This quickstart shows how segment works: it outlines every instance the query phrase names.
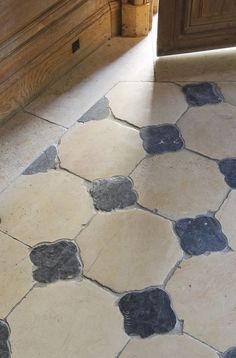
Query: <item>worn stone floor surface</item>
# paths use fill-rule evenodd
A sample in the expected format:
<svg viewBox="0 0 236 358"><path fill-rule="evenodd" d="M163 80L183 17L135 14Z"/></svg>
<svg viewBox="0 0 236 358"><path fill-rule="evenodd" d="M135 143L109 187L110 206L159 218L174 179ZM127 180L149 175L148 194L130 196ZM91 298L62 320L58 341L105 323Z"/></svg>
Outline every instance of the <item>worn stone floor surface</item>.
<svg viewBox="0 0 236 358"><path fill-rule="evenodd" d="M76 67L0 128L1 141L0 210L0 358L116 358L173 358L236 358L236 352L236 191L236 84L235 49L198 54L168 57L157 60L156 82L154 78L152 33L145 40L113 39L89 57L88 61Z"/></svg>

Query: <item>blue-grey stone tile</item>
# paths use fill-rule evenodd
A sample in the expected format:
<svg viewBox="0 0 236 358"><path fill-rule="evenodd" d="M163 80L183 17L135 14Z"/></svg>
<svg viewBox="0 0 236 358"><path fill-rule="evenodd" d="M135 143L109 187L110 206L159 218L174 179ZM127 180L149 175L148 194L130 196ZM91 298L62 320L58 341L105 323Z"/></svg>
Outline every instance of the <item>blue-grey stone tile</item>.
<svg viewBox="0 0 236 358"><path fill-rule="evenodd" d="M9 341L10 331L8 325L4 320L0 320L0 358L10 358L10 351L9 344L8 339Z"/></svg>
<svg viewBox="0 0 236 358"><path fill-rule="evenodd" d="M207 252L213 252L220 251L224 249L228 246L228 242L226 236L222 232L220 223L214 218L206 216L200 216L194 219L188 218L179 220L175 225L175 230L180 239L180 243L182 248L187 254L192 255L199 255L203 254Z"/></svg>
<svg viewBox="0 0 236 358"><path fill-rule="evenodd" d="M225 177L225 181L231 188L236 189L236 158L226 158L228 159L224 159L219 162L219 168L221 172Z"/></svg>
<svg viewBox="0 0 236 358"><path fill-rule="evenodd" d="M33 276L36 281L44 283L49 283L54 282L60 279L65 280L76 278L80 276L82 270L81 265L78 254L78 250L76 244L71 241L67 240L62 240L52 243L45 243L35 246L32 250L30 254L30 258L32 262L37 268L33 272Z"/></svg>
<svg viewBox="0 0 236 358"><path fill-rule="evenodd" d="M107 118L110 113L109 104L109 102L107 98L105 97L103 97L81 117L78 121L79 122L83 123L87 122L91 120L101 120Z"/></svg>
<svg viewBox="0 0 236 358"><path fill-rule="evenodd" d="M232 347L223 354L223 358L236 358L236 347Z"/></svg>
<svg viewBox="0 0 236 358"><path fill-rule="evenodd" d="M57 151L56 147L53 145L49 147L23 172L23 175L31 175L36 174L40 172L47 172L47 170L56 168L56 163Z"/></svg>
<svg viewBox="0 0 236 358"><path fill-rule="evenodd" d="M143 146L146 152L150 154L160 154L166 152L175 152L183 148L184 144L179 131L177 127L173 125L167 124L158 126L154 125L141 128L140 132L140 136L143 141Z"/></svg>
<svg viewBox="0 0 236 358"><path fill-rule="evenodd" d="M136 291L128 293L121 298L119 302L119 308L124 318L124 328L126 333L131 336L138 336L145 338L154 334L161 334L169 332L175 327L176 321L175 313L173 312L168 294L164 290L157 288L149 288L143 291Z"/></svg>
<svg viewBox="0 0 236 358"><path fill-rule="evenodd" d="M224 101L224 98L219 89L215 84L207 82L202 82L204 83L194 84L190 84L186 85L183 87L183 91L186 97L186 99L189 105L196 106L202 106L208 104L215 104L220 103Z"/></svg>
<svg viewBox="0 0 236 358"><path fill-rule="evenodd" d="M110 178L102 179L95 180L92 184L92 188L90 189L90 193L93 199L96 209L107 212L116 209L121 209L135 204L137 200L137 195L133 188L133 183L131 179L127 177L121 176L115 176Z"/></svg>

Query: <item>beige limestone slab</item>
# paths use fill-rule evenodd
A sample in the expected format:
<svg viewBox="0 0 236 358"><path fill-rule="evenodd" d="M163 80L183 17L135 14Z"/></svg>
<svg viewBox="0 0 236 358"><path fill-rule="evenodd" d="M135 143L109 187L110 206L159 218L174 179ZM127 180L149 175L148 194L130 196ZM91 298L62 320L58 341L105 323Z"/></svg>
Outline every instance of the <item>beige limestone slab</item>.
<svg viewBox="0 0 236 358"><path fill-rule="evenodd" d="M115 357L129 339L124 332L123 327L123 320L118 308L115 304L116 298L106 291L87 281L79 282L58 282L54 284L39 288L35 288L24 300L10 315L8 319L11 329L12 358L32 357L37 358L63 358L68 357L73 358L84 357L88 358L101 357Z"/></svg>
<svg viewBox="0 0 236 358"><path fill-rule="evenodd" d="M217 353L212 349L185 334L183 335L165 335L151 338L143 340L132 340L127 346L120 356L122 358L169 358L173 357L190 358L218 358Z"/></svg>
<svg viewBox="0 0 236 358"><path fill-rule="evenodd" d="M236 156L236 144L235 140L236 132L236 107L225 103L222 104L191 108L181 119L178 124L186 145L186 147L215 159L221 159L232 156Z"/></svg>
<svg viewBox="0 0 236 358"><path fill-rule="evenodd" d="M117 292L122 292L130 290L141 289L154 285L161 285L171 269L183 255L173 231L171 223L166 220L147 212L137 209L132 210L116 212L109 214L99 214L95 217L87 228L78 236L77 241L84 266L84 271L87 276L92 278Z"/></svg>
<svg viewBox="0 0 236 358"><path fill-rule="evenodd" d="M194 257L182 263L170 280L167 285L167 290L170 294L175 311L179 318L184 320L184 331L205 342L220 351L225 351L230 347L235 346L236 312L235 307L236 287L234 284L236 277L236 254L232 252L224 254L213 254L209 256L204 256Z"/></svg>
<svg viewBox="0 0 236 358"><path fill-rule="evenodd" d="M127 38L115 37L103 45L61 78L26 107L28 111L53 122L69 128L77 120L115 85L120 81L154 81L154 69L152 43L152 37L150 33L148 37L142 38Z"/></svg>
<svg viewBox="0 0 236 358"><path fill-rule="evenodd" d="M175 123L186 110L188 106L181 88L175 84L169 83L135 82L124 82L116 85L106 96L109 100L111 109L115 117L129 122L139 127L151 125L158 125L166 123Z"/></svg>
<svg viewBox="0 0 236 358"><path fill-rule="evenodd" d="M67 172L51 170L46 173L40 173L35 175L23 176L19 177L16 182L0 195L1 218L0 229L8 233L30 245L34 245L39 242L46 241L53 241L64 238L72 239L78 234L83 224L87 223L94 213L93 204L83 180Z"/></svg>
<svg viewBox="0 0 236 358"><path fill-rule="evenodd" d="M11 238L5 234L0 231L0 253L1 251L0 260L0 316L2 320L10 311L24 296L31 288L33 286L32 271L32 266L29 257L29 249L24 245Z"/></svg>
<svg viewBox="0 0 236 358"><path fill-rule="evenodd" d="M236 106L236 82L220 82L216 84L220 87L220 88L226 102L228 103Z"/></svg>
<svg viewBox="0 0 236 358"><path fill-rule="evenodd" d="M143 206L153 210L155 209L162 214L173 219L178 219L186 217L193 217L197 215L217 210L229 189L224 181L224 177L220 172L215 162L185 150L174 153L167 153L159 156L155 156L144 159L131 175L134 182L134 189L138 192L139 198L138 202Z"/></svg>
<svg viewBox="0 0 236 358"><path fill-rule="evenodd" d="M171 82L180 81L232 81L236 80L236 70L235 66L236 56L235 48L227 48L218 50L208 51L186 54L159 57L156 64L156 77L157 81L173 81Z"/></svg>
<svg viewBox="0 0 236 358"><path fill-rule="evenodd" d="M0 192L15 179L25 169L49 146L57 143L64 132L64 129L53 124L47 122L34 116L22 112L16 114L4 124L0 128L0 154L1 160L0 183Z"/></svg>
<svg viewBox="0 0 236 358"><path fill-rule="evenodd" d="M142 145L142 141L137 130L120 124L114 121L105 119L105 120L87 122L86 124L77 124L70 129L62 139L59 148L59 157L62 167L72 172L89 180L117 175L128 175L136 165L145 155Z"/></svg>
<svg viewBox="0 0 236 358"><path fill-rule="evenodd" d="M236 222L235 218L236 206L236 193L235 191L231 191L231 192L226 200L218 212L217 211L216 218L220 221L222 228L222 230L227 237L228 238L229 246L234 250L236 250Z"/></svg>

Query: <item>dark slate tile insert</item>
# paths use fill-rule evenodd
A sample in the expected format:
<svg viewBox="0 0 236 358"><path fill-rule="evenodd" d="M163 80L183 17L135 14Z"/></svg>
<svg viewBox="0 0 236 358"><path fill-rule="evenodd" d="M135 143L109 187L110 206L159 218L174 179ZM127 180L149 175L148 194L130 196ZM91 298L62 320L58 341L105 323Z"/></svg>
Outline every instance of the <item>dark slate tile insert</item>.
<svg viewBox="0 0 236 358"><path fill-rule="evenodd" d="M8 325L4 320L0 320L0 358L10 358L10 354L9 341L10 331Z"/></svg>
<svg viewBox="0 0 236 358"><path fill-rule="evenodd" d="M236 347L232 347L234 348L231 348L228 350L223 354L223 358L236 358Z"/></svg>
<svg viewBox="0 0 236 358"><path fill-rule="evenodd" d="M179 150L183 148L184 144L179 131L177 127L173 125L168 124L164 125L156 126L158 125L147 126L140 129L140 136L143 140L143 146L146 152L150 154L160 154L166 152L174 152Z"/></svg>
<svg viewBox="0 0 236 358"><path fill-rule="evenodd" d="M219 222L214 218L206 216L200 216L194 219L188 218L179 220L175 225L175 230L180 239L180 243L182 248L187 254L192 255L199 255L203 254L207 252L213 252L220 251L226 248L228 245L227 239L221 230L221 226Z"/></svg>
<svg viewBox="0 0 236 358"><path fill-rule="evenodd" d="M202 106L208 104L215 104L220 103L224 101L224 98L220 91L220 90L215 84L207 82L202 82L204 83L196 84L189 84L184 86L183 89L188 104L194 106Z"/></svg>
<svg viewBox="0 0 236 358"><path fill-rule="evenodd" d="M154 334L161 334L169 332L175 327L176 321L176 317L171 307L170 299L166 292L158 288L150 288L143 291L126 293L119 301L119 308L124 318L124 328L126 333L131 336L140 336L142 339Z"/></svg>
<svg viewBox="0 0 236 358"><path fill-rule="evenodd" d="M99 120L107 118L110 113L109 104L109 102L107 98L105 97L103 97L81 117L78 121L83 123L92 120Z"/></svg>
<svg viewBox="0 0 236 358"><path fill-rule="evenodd" d="M221 172L225 177L225 181L231 188L236 189L236 158L226 158L228 159L224 159L219 162L219 168Z"/></svg>
<svg viewBox="0 0 236 358"><path fill-rule="evenodd" d="M33 272L33 278L37 281L43 283L49 283L54 282L60 279L65 280L77 278L81 273L82 269L78 254L78 250L76 244L71 241L67 240L62 240L52 243L45 243L35 246L32 250L30 254L30 258L32 262L37 268Z"/></svg>
<svg viewBox="0 0 236 358"><path fill-rule="evenodd" d="M57 151L56 146L52 145L46 149L23 173L23 175L31 175L36 174L40 172L47 172L47 170L52 169L56 169L56 163Z"/></svg>
<svg viewBox="0 0 236 358"><path fill-rule="evenodd" d="M92 188L90 189L90 193L93 199L95 207L99 210L108 212L117 209L121 209L135 204L137 200L137 195L133 188L133 183L131 179L127 177L123 176L114 176L114 177L102 179L95 180L92 184Z"/></svg>

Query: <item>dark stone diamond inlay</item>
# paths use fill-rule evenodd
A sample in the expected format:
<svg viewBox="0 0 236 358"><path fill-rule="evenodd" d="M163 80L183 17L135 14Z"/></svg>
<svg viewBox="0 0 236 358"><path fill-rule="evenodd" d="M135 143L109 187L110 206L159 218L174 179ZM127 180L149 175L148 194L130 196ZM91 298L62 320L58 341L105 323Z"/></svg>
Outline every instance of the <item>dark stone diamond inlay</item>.
<svg viewBox="0 0 236 358"><path fill-rule="evenodd" d="M103 97L82 116L78 121L79 122L84 123L93 120L100 120L104 119L108 117L110 113L109 102L107 98L105 97Z"/></svg>
<svg viewBox="0 0 236 358"><path fill-rule="evenodd" d="M131 292L122 297L119 302L119 308L124 318L124 328L126 333L131 336L135 335L144 338L154 334L161 334L169 332L175 327L176 321L176 317L171 307L170 299L166 292L158 288L151 288L140 292Z"/></svg>
<svg viewBox="0 0 236 358"><path fill-rule="evenodd" d="M23 173L23 175L31 175L36 174L40 172L47 172L47 170L52 169L56 169L56 163L57 151L56 146L52 145L46 149Z"/></svg>
<svg viewBox="0 0 236 358"><path fill-rule="evenodd" d="M36 281L43 283L49 283L54 282L60 279L65 280L76 278L80 275L82 270L80 261L78 255L78 250L76 244L71 241L67 240L62 240L52 243L46 243L35 246L32 250L30 254L30 258L32 262L37 268L33 272L33 276Z"/></svg>
<svg viewBox="0 0 236 358"><path fill-rule="evenodd" d="M224 353L223 358L236 358L236 347L232 347L234 348L231 348Z"/></svg>
<svg viewBox="0 0 236 358"><path fill-rule="evenodd" d="M196 84L190 84L186 85L183 87L183 91L186 97L186 99L189 105L196 106L202 106L208 104L215 104L220 103L224 101L224 98L219 89L216 85L208 82L202 82L204 83Z"/></svg>
<svg viewBox="0 0 236 358"><path fill-rule="evenodd" d="M222 232L220 223L215 219L211 217L205 216L200 216L194 219L190 218L182 219L177 222L175 226L175 230L180 239L180 243L182 248L187 254L192 255L199 255L203 254L207 252L213 252L220 251L226 248L228 244L227 239Z"/></svg>
<svg viewBox="0 0 236 358"><path fill-rule="evenodd" d="M10 358L10 351L9 344L8 340L9 340L10 331L8 325L4 320L0 320L0 357L3 358Z"/></svg>
<svg viewBox="0 0 236 358"><path fill-rule="evenodd" d="M225 177L225 181L231 188L236 189L236 158L226 158L228 159L224 159L219 162L219 168L221 172Z"/></svg>
<svg viewBox="0 0 236 358"><path fill-rule="evenodd" d="M166 152L174 152L179 150L183 148L184 144L179 131L177 127L173 125L168 124L166 125L156 126L156 125L144 127L140 129L140 136L143 140L143 146L146 152L150 154L160 154Z"/></svg>
<svg viewBox="0 0 236 358"><path fill-rule="evenodd" d="M94 201L94 206L95 204L96 209L107 212L111 211L115 209L121 209L135 204L137 200L137 195L133 188L133 183L131 179L127 177L121 176L116 176L109 178L105 179L101 179L95 180L92 184L92 188L90 189L90 193Z"/></svg>

